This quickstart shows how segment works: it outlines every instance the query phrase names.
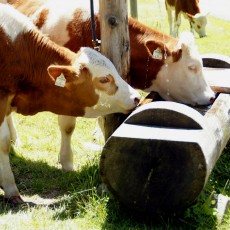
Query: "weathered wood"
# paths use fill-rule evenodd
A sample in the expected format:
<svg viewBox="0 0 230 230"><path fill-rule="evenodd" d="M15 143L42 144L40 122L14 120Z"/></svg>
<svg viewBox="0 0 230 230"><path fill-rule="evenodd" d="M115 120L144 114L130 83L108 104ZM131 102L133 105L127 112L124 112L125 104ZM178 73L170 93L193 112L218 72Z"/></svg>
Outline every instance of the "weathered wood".
<svg viewBox="0 0 230 230"><path fill-rule="evenodd" d="M215 102L212 106L207 112L204 117L207 122L209 130L209 132L213 133L214 137L213 142L211 139L208 147L213 148L212 152L208 153L208 151L204 151L205 156L207 164L207 175L206 180L207 180L217 160L222 152L228 141L230 136L230 95L228 94L220 94Z"/></svg>
<svg viewBox="0 0 230 230"><path fill-rule="evenodd" d="M119 73L125 80L128 75L130 64L130 48L128 28L128 19L127 0L109 0L105 1L101 0L99 1L100 7L99 9L100 13L101 47L101 53L108 57L113 63L117 69ZM105 116L104 125L105 127L104 132L105 140L109 139L108 138L113 132L122 122L122 118L120 118L118 114L112 114L114 115Z"/></svg>
<svg viewBox="0 0 230 230"><path fill-rule="evenodd" d="M138 19L138 13L137 0L130 0L130 6L131 16L134 18Z"/></svg>
<svg viewBox="0 0 230 230"><path fill-rule="evenodd" d="M152 102L142 106L133 112L117 130L112 135L106 143L101 156L100 169L102 180L108 188L118 199L122 203L129 209L134 212L148 214L156 213L175 212L187 208L196 200L203 188L213 168L228 140L230 136L230 96L226 94L220 94L213 105L204 116L195 110L185 105L172 102Z"/></svg>

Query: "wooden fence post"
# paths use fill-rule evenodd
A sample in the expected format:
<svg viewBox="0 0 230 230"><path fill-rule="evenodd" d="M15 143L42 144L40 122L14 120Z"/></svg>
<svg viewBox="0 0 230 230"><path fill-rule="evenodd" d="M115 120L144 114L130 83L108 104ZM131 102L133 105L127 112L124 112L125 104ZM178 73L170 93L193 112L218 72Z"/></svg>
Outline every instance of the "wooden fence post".
<svg viewBox="0 0 230 230"><path fill-rule="evenodd" d="M137 0L130 0L130 7L131 15L132 17L137 19L138 17L137 2Z"/></svg>
<svg viewBox="0 0 230 230"><path fill-rule="evenodd" d="M112 61L119 73L125 81L129 71L130 65L130 48L128 28L128 19L127 0L100 0L99 3L100 20L101 42L101 53L107 57ZM121 123L123 119L117 114L113 114L104 117L104 128L105 141Z"/></svg>

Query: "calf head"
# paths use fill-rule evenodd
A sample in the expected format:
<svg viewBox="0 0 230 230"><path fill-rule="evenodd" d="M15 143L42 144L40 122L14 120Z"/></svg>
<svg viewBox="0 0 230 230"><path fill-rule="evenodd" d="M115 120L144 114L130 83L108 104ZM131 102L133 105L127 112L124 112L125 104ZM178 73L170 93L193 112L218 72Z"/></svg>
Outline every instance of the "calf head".
<svg viewBox="0 0 230 230"><path fill-rule="evenodd" d="M136 107L140 100L140 94L129 85L121 78L116 69L110 60L103 56L99 53L89 48L81 48L82 55L79 58L79 63L82 65L87 65L89 74L91 79L86 81L91 83L97 96L97 102L93 105L85 108L85 117L94 117L108 114L113 113L127 113Z"/></svg>
<svg viewBox="0 0 230 230"><path fill-rule="evenodd" d="M149 54L154 52L153 47L156 51L156 43L158 47L158 52L162 53L162 58L159 54L159 60L153 60L152 64L157 62L155 61L160 61L162 66L156 77L152 82L152 85L146 90L151 91L156 91L166 100L184 103L194 105L206 105L210 104L214 101L215 95L206 81L204 77L203 71L202 60L194 43L194 39L192 33L182 33L176 49L172 53L162 42L148 41L146 42L146 46L148 50ZM151 56L152 60L157 57ZM165 60L164 57L164 53L165 55Z"/></svg>
<svg viewBox="0 0 230 230"><path fill-rule="evenodd" d="M87 117L96 117L113 113L127 113L136 107L140 100L140 94L121 78L111 61L96 51L90 48L81 48L74 63L70 66L58 65L50 65L47 69L52 85L48 87L50 90L45 87L40 87L36 90L30 87L17 92L11 105L16 108L17 112L27 115L31 115L41 111L46 111L48 107L49 110L57 114Z"/></svg>
<svg viewBox="0 0 230 230"><path fill-rule="evenodd" d="M207 14L197 13L196 15L192 15L188 13L186 13L186 14L189 19L190 24L191 28L195 30L198 34L201 37L205 37L206 35L207 16Z"/></svg>
<svg viewBox="0 0 230 230"><path fill-rule="evenodd" d="M113 113L127 113L136 107L140 100L140 94L130 86L122 79L109 59L102 55L98 52L90 48L80 48L79 55L74 65L78 68L73 67L51 66L48 69L49 74L55 81L62 74L67 79L74 78L75 83L70 85L67 81L66 87L70 90L76 90L74 91L76 101L72 108L80 107L77 109L82 109L81 116L86 117L95 117Z"/></svg>

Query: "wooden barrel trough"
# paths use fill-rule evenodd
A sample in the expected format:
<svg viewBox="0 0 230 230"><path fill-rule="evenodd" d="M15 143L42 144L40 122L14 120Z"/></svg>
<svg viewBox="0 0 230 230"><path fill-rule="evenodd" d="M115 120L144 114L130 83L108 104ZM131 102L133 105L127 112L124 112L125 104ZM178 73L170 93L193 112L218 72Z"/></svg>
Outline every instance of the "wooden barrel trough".
<svg viewBox="0 0 230 230"><path fill-rule="evenodd" d="M230 137L230 95L226 93L220 93L212 106L205 111L190 107L179 103L162 101L155 101L141 106L128 116L128 117L110 137L107 141L102 152L100 164L100 170L102 181L116 198L131 211L145 214L178 212L185 209L194 203L204 187L212 170L228 141ZM218 87L212 87L221 92L222 88L219 83ZM230 90L230 84L227 88L224 83L224 92ZM213 76L213 71L207 70L211 77ZM228 76L230 79L230 72L228 69Z"/></svg>

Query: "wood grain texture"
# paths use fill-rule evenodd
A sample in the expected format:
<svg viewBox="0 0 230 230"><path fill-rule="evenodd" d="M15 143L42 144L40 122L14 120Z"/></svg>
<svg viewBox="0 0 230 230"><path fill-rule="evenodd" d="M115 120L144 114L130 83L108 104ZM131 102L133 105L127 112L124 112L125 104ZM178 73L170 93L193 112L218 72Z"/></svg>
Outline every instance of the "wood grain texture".
<svg viewBox="0 0 230 230"><path fill-rule="evenodd" d="M100 19L101 41L101 53L110 59L113 63L121 76L127 81L126 76L127 78L130 66L130 47L128 27L128 18L127 1L125 0L122 1L118 0L99 0L100 6ZM116 129L122 122L124 120L123 115L116 114L112 114L104 117L104 136L106 141Z"/></svg>
<svg viewBox="0 0 230 230"><path fill-rule="evenodd" d="M100 169L102 181L108 186L108 188L130 211L150 215L154 213L164 213L181 211L193 204L203 189L214 166L220 156L230 137L230 96L227 94L220 94L210 109L203 115L188 106L172 102L153 102L144 105L134 111L112 135L106 143L101 156Z"/></svg>

